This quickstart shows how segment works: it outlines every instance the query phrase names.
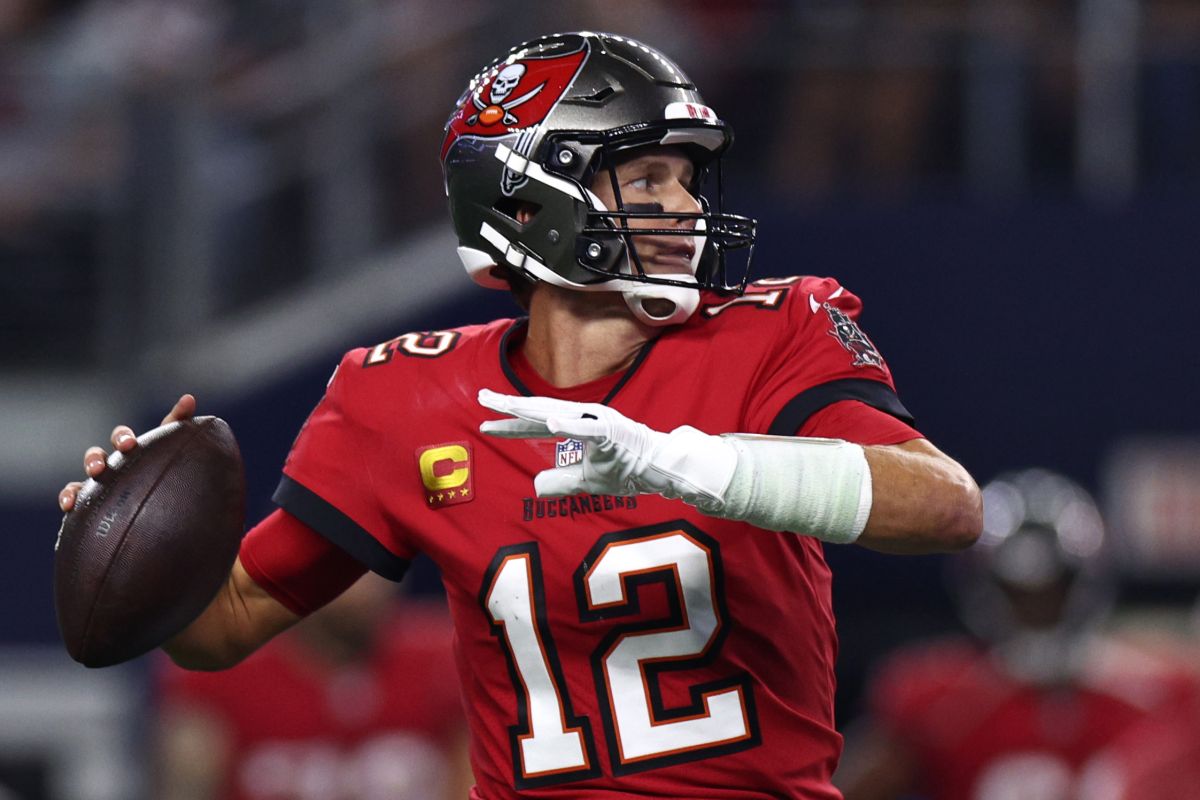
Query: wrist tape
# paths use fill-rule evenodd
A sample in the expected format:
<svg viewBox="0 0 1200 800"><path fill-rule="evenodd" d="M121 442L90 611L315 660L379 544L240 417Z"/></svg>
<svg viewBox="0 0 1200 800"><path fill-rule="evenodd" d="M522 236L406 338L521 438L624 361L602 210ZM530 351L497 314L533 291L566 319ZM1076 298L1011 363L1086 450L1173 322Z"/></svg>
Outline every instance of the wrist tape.
<svg viewBox="0 0 1200 800"><path fill-rule="evenodd" d="M713 516L744 521L767 530L794 532L834 543L850 543L856 540L866 525L872 505L872 479L863 449L860 445L834 439L727 434L723 437L738 450L738 462L721 503L704 502L696 505L703 512Z"/></svg>

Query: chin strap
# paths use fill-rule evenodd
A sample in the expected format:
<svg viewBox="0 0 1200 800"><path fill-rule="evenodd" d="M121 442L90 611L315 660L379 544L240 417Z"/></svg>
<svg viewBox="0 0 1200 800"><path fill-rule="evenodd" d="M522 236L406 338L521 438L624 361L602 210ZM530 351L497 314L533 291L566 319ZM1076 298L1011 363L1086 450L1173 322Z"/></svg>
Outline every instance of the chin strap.
<svg viewBox="0 0 1200 800"><path fill-rule="evenodd" d="M663 326L679 324L687 321L698 307L700 298L699 290L685 287L654 284L641 284L632 288L623 288L621 292L628 307L639 321L652 326ZM646 306L647 301L661 301L672 305L666 315L656 316ZM665 275L674 279L695 282L694 275Z"/></svg>

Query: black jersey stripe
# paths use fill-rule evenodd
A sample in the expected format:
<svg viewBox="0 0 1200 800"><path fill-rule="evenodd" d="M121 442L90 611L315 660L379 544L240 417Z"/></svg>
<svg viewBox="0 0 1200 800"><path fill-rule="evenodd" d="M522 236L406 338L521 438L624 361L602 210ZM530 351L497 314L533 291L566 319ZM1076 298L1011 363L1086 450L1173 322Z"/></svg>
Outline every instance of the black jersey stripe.
<svg viewBox="0 0 1200 800"><path fill-rule="evenodd" d="M838 379L809 388L789 401L776 416L767 433L771 435L793 436L813 414L831 404L844 400L856 400L893 416L909 425L915 425L915 420L891 387L882 382L866 379Z"/></svg>
<svg viewBox="0 0 1200 800"><path fill-rule="evenodd" d="M410 565L409 560L391 553L364 529L341 511L314 492L285 474L271 497L275 503L355 558L372 571L384 577L397 582L403 578Z"/></svg>

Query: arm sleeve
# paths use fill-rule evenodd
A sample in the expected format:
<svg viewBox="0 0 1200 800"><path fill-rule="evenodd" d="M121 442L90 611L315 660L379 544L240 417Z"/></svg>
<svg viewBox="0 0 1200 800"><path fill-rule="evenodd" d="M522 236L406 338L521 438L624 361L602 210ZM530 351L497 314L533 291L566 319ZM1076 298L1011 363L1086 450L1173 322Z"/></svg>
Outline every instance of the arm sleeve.
<svg viewBox="0 0 1200 800"><path fill-rule="evenodd" d="M785 325L775 326L772 343L753 390L753 400L748 409L748 429L778 435L793 435L805 429L811 418L823 409L849 400L891 416L912 430L913 419L896 394L892 376L880 352L858 325L862 301L831 278L805 278L792 285L784 305ZM859 442L854 436L838 436Z"/></svg>
<svg viewBox="0 0 1200 800"><path fill-rule="evenodd" d="M325 394L300 431L287 458L281 480L273 498L278 505L371 570L396 582L403 577L415 553L408 550L395 534L396 527L382 500L392 488L386 484L395 454L388 452L384 427L391 422L379 411L384 399L372 395L373 388L361 381L363 351L350 351L342 361L330 381Z"/></svg>
<svg viewBox="0 0 1200 800"><path fill-rule="evenodd" d="M305 616L318 609L343 592L367 571L367 567L285 510L276 510L247 533L242 542L239 557L249 576L269 594L294 613Z"/></svg>

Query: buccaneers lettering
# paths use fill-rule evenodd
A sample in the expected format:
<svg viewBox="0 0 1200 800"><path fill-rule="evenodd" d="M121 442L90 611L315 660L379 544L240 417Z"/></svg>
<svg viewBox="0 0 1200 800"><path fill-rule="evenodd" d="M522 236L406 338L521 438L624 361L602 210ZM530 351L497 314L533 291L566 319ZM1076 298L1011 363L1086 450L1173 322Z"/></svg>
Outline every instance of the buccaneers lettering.
<svg viewBox="0 0 1200 800"><path fill-rule="evenodd" d="M546 499L527 497L523 499L523 519L528 522L536 519L555 518L573 518L577 515L619 509L637 509L637 496L585 495L574 496Z"/></svg>

